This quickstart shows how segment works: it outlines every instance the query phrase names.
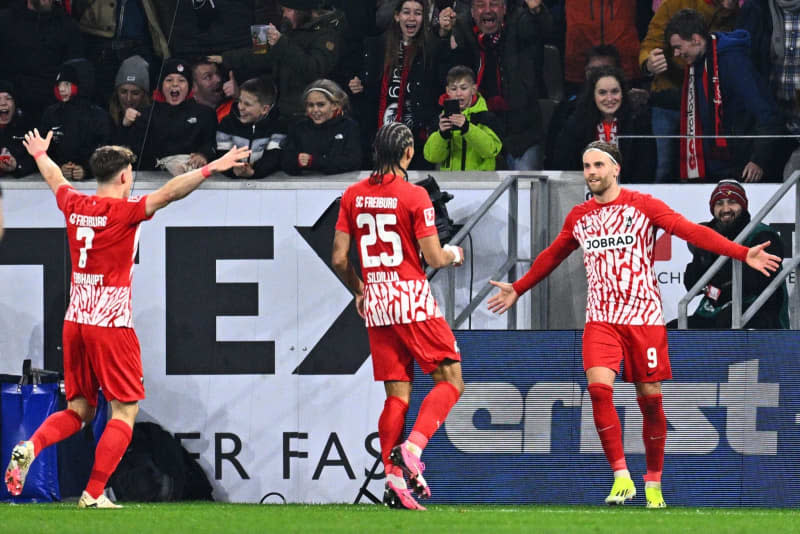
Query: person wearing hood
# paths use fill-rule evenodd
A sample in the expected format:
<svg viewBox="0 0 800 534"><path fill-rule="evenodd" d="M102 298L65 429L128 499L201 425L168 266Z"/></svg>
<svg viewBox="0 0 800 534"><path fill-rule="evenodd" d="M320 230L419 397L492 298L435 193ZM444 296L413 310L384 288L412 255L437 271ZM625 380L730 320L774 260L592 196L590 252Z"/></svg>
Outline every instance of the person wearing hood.
<svg viewBox="0 0 800 534"><path fill-rule="evenodd" d="M748 210L748 199L742 185L734 180L722 180L713 190L709 202L712 219L701 224L732 240L750 223L751 216ZM732 288L732 265L729 261L714 276L702 291L703 296L694 314L688 317L688 328L706 329L731 328ZM743 328L789 329L788 310L788 293L785 282L778 288ZM693 256L684 273L684 285L690 290L717 259L718 255L687 243ZM772 280L746 265L742 265L742 311L746 311ZM747 247L757 243L771 242L766 251L783 259L784 248L782 240L777 231L768 225L759 223L751 232L742 244ZM677 322L670 322L669 327L675 327Z"/></svg>
<svg viewBox="0 0 800 534"><path fill-rule="evenodd" d="M679 167L681 180L698 181L736 177L746 182L781 181L784 161L777 157L775 139L764 138L750 139L732 139L724 136L779 135L784 133L782 120L776 104L752 63L750 55L750 36L745 30L738 30L728 33L716 32L710 33L705 19L696 11L684 8L671 18L664 33L673 55L682 58L687 65L684 76L680 114L681 124L680 133L684 136L680 141ZM690 136L708 136L702 140Z"/></svg>
<svg viewBox="0 0 800 534"><path fill-rule="evenodd" d="M191 98L192 76L189 64L181 59L171 58L164 62L160 84L153 97L154 103L142 111L129 126L125 120L119 132L119 142L133 150L140 158L140 170L165 169L175 176L203 166L215 155L215 135L217 124L216 116L213 109L197 103Z"/></svg>
<svg viewBox="0 0 800 534"><path fill-rule="evenodd" d="M282 151L282 169L291 176L304 173L325 174L336 174L354 171L360 168L362 157L359 128L356 122L348 116L349 108L349 100L346 93L335 82L325 79L313 81L303 92L303 99L307 112L307 117L289 127L289 132Z"/></svg>
<svg viewBox="0 0 800 534"><path fill-rule="evenodd" d="M130 57L123 61L115 77L115 87L109 101L109 113L112 121L116 127L129 126L140 116L143 109L151 105L149 69L149 64L140 56L136 55Z"/></svg>
<svg viewBox="0 0 800 534"><path fill-rule="evenodd" d="M427 161L440 165L441 170L452 171L491 171L495 170L496 159L502 148L502 142L498 134L500 127L498 118L487 109L486 102L478 92L474 72L469 67L456 66L448 70L446 92L440 99L444 109L439 118L438 129L427 140L424 146L424 156ZM453 101L458 104L458 111L452 114L446 104Z"/></svg>
<svg viewBox="0 0 800 534"><path fill-rule="evenodd" d="M89 159L95 149L110 142L111 138L111 122L107 112L92 102L94 91L94 68L88 60L81 58L65 62L58 73L53 91L58 102L45 109L40 122L40 131L44 133L53 130L53 140L50 154L53 160L59 165L64 176L73 180L82 180L90 177L89 166Z"/></svg>
<svg viewBox="0 0 800 534"><path fill-rule="evenodd" d="M35 170L33 159L28 155L22 143L25 134L31 129L32 125L27 116L17 105L17 93L14 86L10 81L0 80L0 177L20 177L32 174Z"/></svg>
<svg viewBox="0 0 800 534"><path fill-rule="evenodd" d="M252 78L241 85L237 105L220 123L216 134L217 148L218 152L224 152L235 146L248 146L252 152L245 166L235 168L228 172L228 176L240 178L263 178L279 170L281 165L281 144L286 137L285 130L278 118L277 110L274 105L276 92L273 82L260 78Z"/></svg>

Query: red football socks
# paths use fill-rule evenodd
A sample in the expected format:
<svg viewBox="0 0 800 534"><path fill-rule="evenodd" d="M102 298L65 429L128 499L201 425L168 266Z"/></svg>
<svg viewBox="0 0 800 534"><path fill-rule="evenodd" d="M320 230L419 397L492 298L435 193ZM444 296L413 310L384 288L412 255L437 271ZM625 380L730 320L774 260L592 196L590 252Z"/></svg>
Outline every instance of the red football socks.
<svg viewBox="0 0 800 534"><path fill-rule="evenodd" d="M645 450L647 473L644 477L645 482L660 482L663 469L665 444L667 432L667 424L662 402L663 394L643 396L637 398L643 418L643 438Z"/></svg>
<svg viewBox="0 0 800 534"><path fill-rule="evenodd" d="M414 426L407 440L422 449L426 446L430 438L445 420L449 412L458 400L460 396L458 389L448 381L439 381L423 400Z"/></svg>
<svg viewBox="0 0 800 534"><path fill-rule="evenodd" d="M86 489L87 493L96 499L103 493L108 480L122 458L127 449L132 437L132 429L127 423L118 419L110 419L96 447L94 465Z"/></svg>
<svg viewBox="0 0 800 534"><path fill-rule="evenodd" d="M74 411L69 409L65 409L49 416L38 428L30 439L34 447L34 453L38 455L43 450L49 446L65 439L71 436L80 430L82 423L80 416Z"/></svg>
<svg viewBox="0 0 800 534"><path fill-rule="evenodd" d="M400 398L395 396L388 396L385 401L383 410L378 421L378 431L381 449L381 455L387 474L394 472L394 467L389 459L389 455L393 447L401 443L404 428L405 418L408 408L408 404Z"/></svg>
<svg viewBox="0 0 800 534"><path fill-rule="evenodd" d="M623 448L621 424L615 407L613 403L613 387L600 383L590 383L588 389L592 403L594 422L606 457L613 471L627 469Z"/></svg>

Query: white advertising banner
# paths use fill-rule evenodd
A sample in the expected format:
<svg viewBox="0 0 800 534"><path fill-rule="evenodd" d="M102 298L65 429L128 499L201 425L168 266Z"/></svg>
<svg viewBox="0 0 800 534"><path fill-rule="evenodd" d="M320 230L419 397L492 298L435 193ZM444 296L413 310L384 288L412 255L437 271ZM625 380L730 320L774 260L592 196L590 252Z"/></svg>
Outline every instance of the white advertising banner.
<svg viewBox="0 0 800 534"><path fill-rule="evenodd" d="M187 450L198 455L220 501L244 502L285 499L290 502L353 502L378 455L377 420L385 397L382 385L373 381L365 333L354 313L351 296L329 267L331 225L314 225L346 185L316 189L247 188L203 189L165 209L143 225L133 287L134 324L141 343L147 398L141 404L141 419L154 421L181 438ZM7 234L0 251L0 373L19 373L23 358L31 358L37 368L58 357L60 322L69 292L64 267L63 219L49 189L5 187L3 201ZM504 260L508 203L502 199L472 233L473 294ZM675 317L677 301L684 293L681 274L691 257L684 243L673 237L657 263L667 321ZM710 220L708 201L712 186L649 186L636 188L651 193L693 221ZM447 207L456 223L463 223L491 193L493 184L451 186L440 178L440 186L456 195ZM791 244L795 203L791 194L765 222L780 224L786 243ZM520 190L520 255L529 250L528 190ZM472 317L472 329L503 329L506 321L491 316L483 305ZM469 258L457 276L457 309L466 304L470 293ZM752 213L768 199L777 185L754 185L747 188ZM368 488L380 498L383 482L373 480ZM438 275L433 287L440 295L445 278ZM154 184L144 184L136 192L144 195Z"/></svg>

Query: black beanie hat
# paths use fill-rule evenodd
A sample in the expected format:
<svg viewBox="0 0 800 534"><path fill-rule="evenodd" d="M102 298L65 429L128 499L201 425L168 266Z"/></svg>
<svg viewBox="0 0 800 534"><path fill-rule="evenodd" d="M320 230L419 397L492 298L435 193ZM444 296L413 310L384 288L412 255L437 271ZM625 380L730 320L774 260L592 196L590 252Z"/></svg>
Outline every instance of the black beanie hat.
<svg viewBox="0 0 800 534"><path fill-rule="evenodd" d="M65 62L61 67L56 77L56 85L61 82L69 82L79 87L80 83L77 71L74 66L69 62Z"/></svg>
<svg viewBox="0 0 800 534"><path fill-rule="evenodd" d="M295 10L308 11L316 9L319 9L322 4L322 0L282 0L279 2L282 7L284 7Z"/></svg>
<svg viewBox="0 0 800 534"><path fill-rule="evenodd" d="M178 58L170 58L164 61L161 78L159 82L158 89L161 90L164 81L170 74L178 74L184 77L187 81L189 86L190 91L192 87L192 77L190 64L188 62Z"/></svg>
<svg viewBox="0 0 800 534"><path fill-rule="evenodd" d="M16 101L16 95L14 86L12 82L7 80L0 80L0 93L7 93Z"/></svg>

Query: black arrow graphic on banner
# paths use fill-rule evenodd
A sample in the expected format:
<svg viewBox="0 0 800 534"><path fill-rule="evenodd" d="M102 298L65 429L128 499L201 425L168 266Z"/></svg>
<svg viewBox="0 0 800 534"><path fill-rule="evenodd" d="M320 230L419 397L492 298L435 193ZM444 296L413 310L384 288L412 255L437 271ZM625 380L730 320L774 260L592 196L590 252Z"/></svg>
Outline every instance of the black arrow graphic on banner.
<svg viewBox="0 0 800 534"><path fill-rule="evenodd" d="M302 375L355 374L370 354L368 337L363 318L358 315L352 299L307 356L292 373ZM295 226L298 232L333 273L331 263L332 247L336 221L338 216L340 202L337 198L311 227ZM360 276L359 260L355 251L351 248L350 259Z"/></svg>

